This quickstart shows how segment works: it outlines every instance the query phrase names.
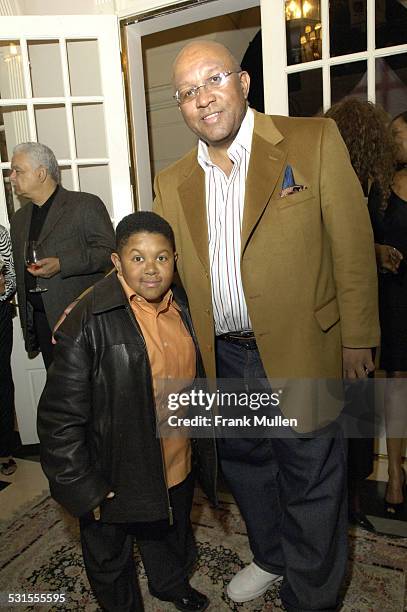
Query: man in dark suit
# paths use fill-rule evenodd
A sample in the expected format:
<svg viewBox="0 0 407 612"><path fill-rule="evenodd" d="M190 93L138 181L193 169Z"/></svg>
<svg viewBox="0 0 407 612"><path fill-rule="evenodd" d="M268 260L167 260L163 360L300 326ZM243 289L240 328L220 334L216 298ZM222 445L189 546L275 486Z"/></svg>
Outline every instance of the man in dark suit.
<svg viewBox="0 0 407 612"><path fill-rule="evenodd" d="M52 329L66 305L87 288L102 278L106 271L111 267L110 256L114 248L114 232L110 218L102 201L96 195L65 190L60 184L60 175L57 161L52 151L45 145L33 142L17 145L13 152L10 179L17 195L32 200L16 212L11 221L11 234L17 281L18 303L27 352L41 351L47 370L52 361ZM26 266L24 248L26 241L36 241L40 250L40 260L36 262L36 268Z"/></svg>
<svg viewBox="0 0 407 612"><path fill-rule="evenodd" d="M186 46L177 57L173 71L174 94L186 124L199 138L197 147L157 176L155 184L155 211L165 217L173 226L179 257L176 266L187 294L206 373L210 377L241 379L287 379L300 392L280 407L285 416L298 418L300 432L317 430L338 416L342 402L316 402L318 388L309 383L319 379L364 378L374 368L370 348L379 342L376 271L372 233L362 191L334 122L324 119L273 117L251 111L247 104L250 78L226 48L212 41L196 41ZM222 470L245 520L254 561L234 576L227 590L230 599L240 603L259 597L282 575L281 599L289 612L325 611L337 609L347 559L346 444L340 431L329 437L266 437L262 439L220 439L219 453Z"/></svg>

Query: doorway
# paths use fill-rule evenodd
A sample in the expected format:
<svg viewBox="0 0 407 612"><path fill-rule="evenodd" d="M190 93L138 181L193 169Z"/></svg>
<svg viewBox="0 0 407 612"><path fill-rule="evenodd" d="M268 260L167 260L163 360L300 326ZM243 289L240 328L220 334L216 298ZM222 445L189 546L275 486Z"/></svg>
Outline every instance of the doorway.
<svg viewBox="0 0 407 612"><path fill-rule="evenodd" d="M172 63L183 46L194 39L204 39L213 40L226 45L240 62L245 52L261 26L260 0L242 0L234 2L235 11L230 13L224 0L215 0L206 4L185 9L178 13L156 17L147 21L127 24L124 28L124 33L128 71L128 92L131 120L131 138L136 178L134 199L139 210L152 210L152 182L155 174L180 158L196 145L197 138L185 125L174 100L171 81Z"/></svg>

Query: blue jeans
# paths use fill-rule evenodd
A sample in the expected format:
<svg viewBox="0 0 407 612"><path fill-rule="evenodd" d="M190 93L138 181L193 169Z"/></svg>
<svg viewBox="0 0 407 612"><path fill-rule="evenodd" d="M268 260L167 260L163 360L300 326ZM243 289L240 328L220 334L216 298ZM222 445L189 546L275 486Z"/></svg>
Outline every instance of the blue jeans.
<svg viewBox="0 0 407 612"><path fill-rule="evenodd" d="M339 431L331 437L244 439L222 439L217 442L222 471L246 523L250 545L255 563L264 570L284 576L280 594L287 611L299 612L336 610L339 604L339 592L346 569L347 553L346 444ZM216 344L217 378L240 378L245 382L266 376L258 350L248 350L238 345L218 339Z"/></svg>

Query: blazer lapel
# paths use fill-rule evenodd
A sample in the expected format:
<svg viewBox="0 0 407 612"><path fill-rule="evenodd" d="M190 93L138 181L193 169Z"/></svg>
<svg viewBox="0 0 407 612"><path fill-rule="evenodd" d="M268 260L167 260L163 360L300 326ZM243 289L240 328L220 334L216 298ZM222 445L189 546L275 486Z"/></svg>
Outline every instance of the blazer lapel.
<svg viewBox="0 0 407 612"><path fill-rule="evenodd" d="M269 202L285 164L287 153L274 146L284 138L273 124L270 132L270 122L263 126L264 116L255 113L255 121L249 167L246 181L245 200L242 225L241 254L243 254L252 233L259 219ZM269 134L269 140L259 134Z"/></svg>
<svg viewBox="0 0 407 612"><path fill-rule="evenodd" d="M51 233L63 214L65 213L67 201L66 200L66 190L59 186L58 191L48 213L41 231L38 241L41 244L48 236Z"/></svg>
<svg viewBox="0 0 407 612"><path fill-rule="evenodd" d="M197 252L202 264L207 272L209 272L208 235L207 222L207 218L205 198L205 176L203 171L195 159L193 165L192 172L187 173L187 178L178 188L181 203L183 207L185 218Z"/></svg>

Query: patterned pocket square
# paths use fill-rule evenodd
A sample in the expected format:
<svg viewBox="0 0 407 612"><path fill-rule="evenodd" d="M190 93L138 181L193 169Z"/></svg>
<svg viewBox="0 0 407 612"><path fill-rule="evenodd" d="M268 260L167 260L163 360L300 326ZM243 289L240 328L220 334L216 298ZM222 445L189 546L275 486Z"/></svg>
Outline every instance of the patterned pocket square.
<svg viewBox="0 0 407 612"><path fill-rule="evenodd" d="M305 190L307 188L303 185L296 184L294 177L293 171L291 166L287 164L285 171L282 186L282 190L280 193L280 197L282 198L296 192Z"/></svg>

